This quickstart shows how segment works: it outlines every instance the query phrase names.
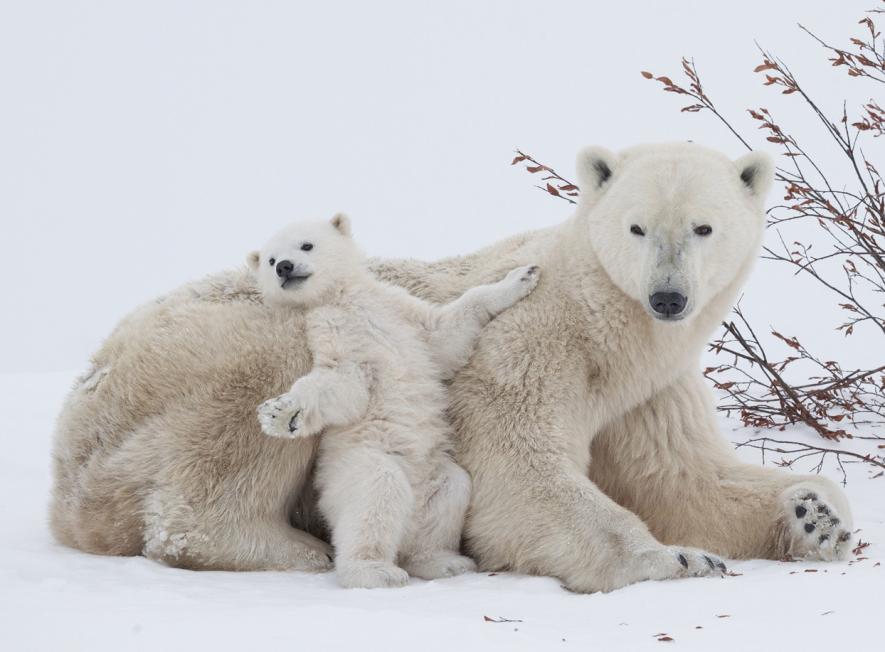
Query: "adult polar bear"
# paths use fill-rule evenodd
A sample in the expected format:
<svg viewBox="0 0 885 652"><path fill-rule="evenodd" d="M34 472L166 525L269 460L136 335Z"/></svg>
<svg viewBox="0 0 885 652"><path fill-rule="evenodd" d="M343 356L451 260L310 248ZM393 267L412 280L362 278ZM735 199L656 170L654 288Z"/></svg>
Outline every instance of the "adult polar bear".
<svg viewBox="0 0 885 652"><path fill-rule="evenodd" d="M451 411L458 436L458 460L472 474L474 491L465 534L468 547L482 567L556 576L575 591L610 590L638 581L712 572L719 561L695 547L733 558L798 556L825 559L842 558L850 546L851 517L845 495L827 479L742 464L717 431L711 398L696 368L702 347L730 307L756 256L763 231L763 202L774 174L770 160L753 153L735 162L694 144L642 146L616 155L597 147L583 151L578 160L582 196L575 215L562 225L512 238L472 255L430 263L398 261L376 263L376 274L434 302L444 302L519 265L537 262L545 270L536 292L486 327L472 359L451 385ZM298 316L283 317L262 307L249 272L217 274L142 308L121 323L93 359L93 368L73 389L60 418L55 451L55 487L51 511L52 529L60 541L90 552L139 555L147 535L170 542L156 556L172 564L196 568L328 568L327 546L306 531L316 532L309 478L315 441L283 442L260 435L254 407L311 369ZM180 497L180 510L157 513L157 492Z"/></svg>

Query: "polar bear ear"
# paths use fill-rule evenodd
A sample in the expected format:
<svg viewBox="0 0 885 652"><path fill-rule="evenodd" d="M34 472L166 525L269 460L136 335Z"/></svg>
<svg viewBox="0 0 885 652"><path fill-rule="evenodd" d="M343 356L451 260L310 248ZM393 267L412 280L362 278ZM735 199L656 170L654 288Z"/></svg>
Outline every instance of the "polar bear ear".
<svg viewBox="0 0 885 652"><path fill-rule="evenodd" d="M734 161L741 181L759 203L763 203L774 181L774 164L770 156L763 152L752 152Z"/></svg>
<svg viewBox="0 0 885 652"><path fill-rule="evenodd" d="M577 157L576 166L582 199L595 200L608 186L616 170L617 155L602 147L592 146L581 150Z"/></svg>
<svg viewBox="0 0 885 652"><path fill-rule="evenodd" d="M253 270L257 270L259 265L260 257L260 253L257 251L252 251L247 255L246 260L248 266Z"/></svg>
<svg viewBox="0 0 885 652"><path fill-rule="evenodd" d="M351 222L349 217L342 213L337 213L330 221L333 227L343 235L349 237L351 234Z"/></svg>

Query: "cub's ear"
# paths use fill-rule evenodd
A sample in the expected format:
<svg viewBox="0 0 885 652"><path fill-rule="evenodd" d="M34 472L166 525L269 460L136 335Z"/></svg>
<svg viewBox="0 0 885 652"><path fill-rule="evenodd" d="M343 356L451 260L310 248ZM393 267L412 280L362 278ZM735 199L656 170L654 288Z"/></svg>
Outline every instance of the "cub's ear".
<svg viewBox="0 0 885 652"><path fill-rule="evenodd" d="M257 270L259 265L260 257L260 253L257 251L252 251L247 255L246 260L248 266L253 270Z"/></svg>
<svg viewBox="0 0 885 652"><path fill-rule="evenodd" d="M333 227L346 237L351 237L351 222L349 217L342 213L338 213L330 221Z"/></svg>
<svg viewBox="0 0 885 652"><path fill-rule="evenodd" d="M773 161L769 155L763 152L752 152L734 161L742 184L747 188L759 204L763 203L773 183L775 174Z"/></svg>
<svg viewBox="0 0 885 652"><path fill-rule="evenodd" d="M613 176L617 171L617 158L615 154L603 147L593 146L581 150L577 156L576 167L582 200L594 202L607 188Z"/></svg>

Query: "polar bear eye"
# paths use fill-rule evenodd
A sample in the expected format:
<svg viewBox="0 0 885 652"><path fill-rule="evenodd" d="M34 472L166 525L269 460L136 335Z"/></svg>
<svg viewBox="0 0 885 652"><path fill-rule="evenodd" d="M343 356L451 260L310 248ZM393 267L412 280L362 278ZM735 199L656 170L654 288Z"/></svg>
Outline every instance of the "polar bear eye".
<svg viewBox="0 0 885 652"><path fill-rule="evenodd" d="M701 225L694 228L694 234L701 236L709 236L712 232L712 227L709 225Z"/></svg>
<svg viewBox="0 0 885 652"><path fill-rule="evenodd" d="M301 250L307 252L312 250L314 245L312 243L306 242L301 245Z"/></svg>
<svg viewBox="0 0 885 652"><path fill-rule="evenodd" d="M268 260L270 266L274 266L276 262L275 258L270 258L269 261Z"/></svg>
<svg viewBox="0 0 885 652"><path fill-rule="evenodd" d="M631 233L638 236L644 236L645 234L644 230L640 227L639 226L634 224L635 225L631 225L630 230Z"/></svg>

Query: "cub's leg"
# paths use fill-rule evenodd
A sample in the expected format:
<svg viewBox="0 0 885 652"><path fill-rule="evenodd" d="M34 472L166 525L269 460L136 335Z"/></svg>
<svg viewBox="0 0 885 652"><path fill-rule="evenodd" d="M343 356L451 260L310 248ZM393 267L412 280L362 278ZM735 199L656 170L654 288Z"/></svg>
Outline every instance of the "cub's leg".
<svg viewBox="0 0 885 652"><path fill-rule="evenodd" d="M495 283L473 287L456 300L434 309L432 313L430 327L430 343L436 357L442 368L444 379L449 379L466 364L474 348L476 340L482 329L493 318L531 293L537 285L540 277L539 266L532 265L516 268L509 272L505 278Z"/></svg>
<svg viewBox="0 0 885 652"><path fill-rule="evenodd" d="M402 586L408 583L408 573L394 564L414 508L414 495L407 476L396 458L367 442L342 441L344 435L352 438L354 431L345 433L326 434L321 441L317 472L317 484L319 491L319 507L330 526L335 553L335 566L339 583L345 587L377 588Z"/></svg>
<svg viewBox="0 0 885 652"><path fill-rule="evenodd" d="M412 531L401 555L402 565L410 575L425 579L433 579L452 576L475 570L476 566L472 560L459 554L460 540L470 496L471 481L467 472L446 455L440 453L434 474L423 490L423 500L418 503Z"/></svg>

